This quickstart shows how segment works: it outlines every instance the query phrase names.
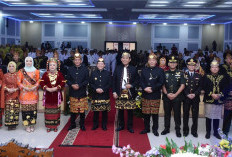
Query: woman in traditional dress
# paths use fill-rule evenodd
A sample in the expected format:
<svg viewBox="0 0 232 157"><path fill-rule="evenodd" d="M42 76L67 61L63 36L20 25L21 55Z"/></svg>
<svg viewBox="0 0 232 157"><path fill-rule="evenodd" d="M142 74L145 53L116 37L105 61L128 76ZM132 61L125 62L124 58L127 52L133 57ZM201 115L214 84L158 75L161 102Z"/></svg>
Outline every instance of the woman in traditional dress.
<svg viewBox="0 0 232 157"><path fill-rule="evenodd" d="M5 126L8 127L8 130L15 130L19 122L19 116L20 106L18 98L19 98L19 89L17 83L17 76L16 69L17 71L16 63L12 61L8 63L8 73L4 75L2 83L1 100L2 108L5 108Z"/></svg>
<svg viewBox="0 0 232 157"><path fill-rule="evenodd" d="M47 132L50 132L53 128L54 132L57 132L58 130L57 128L60 124L60 107L62 99L62 93L61 91L63 87L64 89L65 84L65 80L61 72L57 71L57 66L59 65L58 61L54 58L50 58L47 63L47 72L44 73L42 79L40 80L40 84L42 88L44 91L43 100L43 104L45 107L45 125L47 129Z"/></svg>
<svg viewBox="0 0 232 157"><path fill-rule="evenodd" d="M163 55L159 60L159 67L163 69L164 71L168 71L169 69L168 65L167 67L166 59Z"/></svg>
<svg viewBox="0 0 232 157"><path fill-rule="evenodd" d="M39 82L40 72L34 66L33 58L31 57L26 57L25 60L25 67L18 72L18 80L17 82L20 89L20 95L19 100L21 105L22 115L23 124L26 128L26 131L29 132L33 132L35 128L34 127L35 123L36 125L37 113L37 105L39 97L38 89L39 87Z"/></svg>
<svg viewBox="0 0 232 157"><path fill-rule="evenodd" d="M3 110L2 112L2 107L5 105L1 103L0 106L0 128L2 125L2 114ZM0 70L0 90L2 86L3 73L1 69ZM1 94L0 97L1 99Z"/></svg>

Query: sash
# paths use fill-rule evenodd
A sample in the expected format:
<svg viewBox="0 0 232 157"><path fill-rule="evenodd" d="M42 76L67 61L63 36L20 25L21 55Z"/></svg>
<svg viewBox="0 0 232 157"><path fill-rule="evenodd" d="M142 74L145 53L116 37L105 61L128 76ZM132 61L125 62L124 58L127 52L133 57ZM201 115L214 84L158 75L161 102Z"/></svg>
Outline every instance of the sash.
<svg viewBox="0 0 232 157"><path fill-rule="evenodd" d="M27 81L31 84L34 85L36 84L36 81L31 78L27 73L24 68L20 70L22 71L22 72Z"/></svg>

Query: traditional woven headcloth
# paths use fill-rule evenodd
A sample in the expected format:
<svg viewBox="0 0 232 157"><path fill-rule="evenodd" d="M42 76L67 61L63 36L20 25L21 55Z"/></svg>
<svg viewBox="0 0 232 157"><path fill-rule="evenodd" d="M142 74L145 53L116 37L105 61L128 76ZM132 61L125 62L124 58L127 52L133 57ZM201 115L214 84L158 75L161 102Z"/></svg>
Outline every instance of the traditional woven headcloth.
<svg viewBox="0 0 232 157"><path fill-rule="evenodd" d="M82 57L77 48L74 55L74 59L78 58L82 59Z"/></svg>
<svg viewBox="0 0 232 157"><path fill-rule="evenodd" d="M186 60L187 65L196 65L197 61L194 59L190 58Z"/></svg>
<svg viewBox="0 0 232 157"><path fill-rule="evenodd" d="M151 51L148 58L151 59L157 59L157 56L153 53L155 52Z"/></svg>
<svg viewBox="0 0 232 157"><path fill-rule="evenodd" d="M60 70L60 61L55 58L49 58L51 59L47 60L47 72L49 69L49 64L53 62L57 64L57 68L59 72Z"/></svg>
<svg viewBox="0 0 232 157"><path fill-rule="evenodd" d="M105 63L104 59L101 57L100 56L97 62L101 62Z"/></svg>
<svg viewBox="0 0 232 157"><path fill-rule="evenodd" d="M177 61L177 57L172 55L172 56L169 57L169 63L177 63L178 59Z"/></svg>
<svg viewBox="0 0 232 157"><path fill-rule="evenodd" d="M218 61L214 59L211 63L210 66L219 66L219 62Z"/></svg>
<svg viewBox="0 0 232 157"><path fill-rule="evenodd" d="M127 56L130 58L131 58L131 57L130 53L126 52L123 52L122 55L122 57Z"/></svg>

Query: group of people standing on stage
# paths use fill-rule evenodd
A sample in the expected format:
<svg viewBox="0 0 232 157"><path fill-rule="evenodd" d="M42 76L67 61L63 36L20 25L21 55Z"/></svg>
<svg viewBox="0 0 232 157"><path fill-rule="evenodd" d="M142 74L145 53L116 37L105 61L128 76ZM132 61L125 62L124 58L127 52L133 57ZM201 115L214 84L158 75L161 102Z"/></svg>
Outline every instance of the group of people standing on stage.
<svg viewBox="0 0 232 157"><path fill-rule="evenodd" d="M10 130L15 129L19 122L19 114L21 105L22 116L22 120L27 132L34 132L37 116L38 90L40 85L43 90L43 104L45 107L45 124L48 133L52 130L56 132L60 123L60 106L63 99L61 91L64 87L66 82L69 87L71 122L68 130L76 129L76 118L79 113L80 117L79 125L82 131L86 131L85 124L85 113L89 108L87 93L88 84L92 90L91 95L91 109L94 113L92 130L96 130L99 126L99 112L102 111L102 122L101 126L103 130L107 130L107 112L111 110L110 101L110 88L112 88L113 97L116 101L115 108L118 109L117 122L118 120L116 131L120 131L125 128L124 111L127 110L127 129L130 133L134 133L133 126L133 110L137 108L136 102L137 90L141 86L142 94L142 112L144 116L144 128L139 134L144 134L150 132L150 119L152 116L152 131L155 136L159 136L158 128L159 126L159 109L162 95L164 110L164 129L160 135L167 135L170 131L170 122L172 109L174 113L175 128L177 137L181 137L181 105L183 101L183 136L188 136L190 131L188 123L190 108L192 111L192 117L193 123L191 129L191 133L194 137L198 137L198 122L200 95L204 93L205 112L206 122L206 139L210 138L211 128L211 123L213 120L213 135L217 138L221 138L218 132L219 122L222 116L223 104L225 105L223 128L223 132L228 136L232 115L232 56L229 52L225 56L225 64L220 68L218 60L213 60L210 65L210 73L204 75L196 71L197 61L192 58L187 59L186 63L188 71L184 72L177 69L178 63L178 57L171 55L168 60L162 56L159 58L152 52L149 54L146 66L141 71L140 76L135 66L130 65L131 59L130 53L126 52L122 53L121 58L121 64L116 67L112 77L110 72L105 70L106 64L104 58L99 57L96 64L96 69L89 75L89 71L88 67L82 64L83 60L83 56L77 51L73 56L73 65L68 69L66 79L64 77L59 68L61 64L57 58L50 58L47 62L47 70L40 79L40 72L34 67L34 63L32 57L26 57L25 62L25 67L16 72L17 67L15 62L9 62L8 67L8 73L4 74L0 71L1 85L1 109L4 109L5 115L5 125Z"/></svg>

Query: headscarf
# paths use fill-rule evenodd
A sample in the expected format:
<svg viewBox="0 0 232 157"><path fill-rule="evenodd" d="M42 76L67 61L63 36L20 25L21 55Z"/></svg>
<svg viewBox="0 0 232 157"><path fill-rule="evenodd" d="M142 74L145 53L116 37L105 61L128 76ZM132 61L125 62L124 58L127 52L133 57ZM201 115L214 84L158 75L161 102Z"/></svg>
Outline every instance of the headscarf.
<svg viewBox="0 0 232 157"><path fill-rule="evenodd" d="M34 62L32 57L26 57L25 60L25 67L24 68L26 72L32 72L36 70L36 68L34 66ZM26 60L27 60L30 59L32 60L32 66L30 67L29 68L26 64Z"/></svg>
<svg viewBox="0 0 232 157"><path fill-rule="evenodd" d="M9 68L10 64L13 64L14 66L14 72L12 73L16 72L16 66L17 66L15 62L13 61L12 61L8 63L7 70L9 73Z"/></svg>

